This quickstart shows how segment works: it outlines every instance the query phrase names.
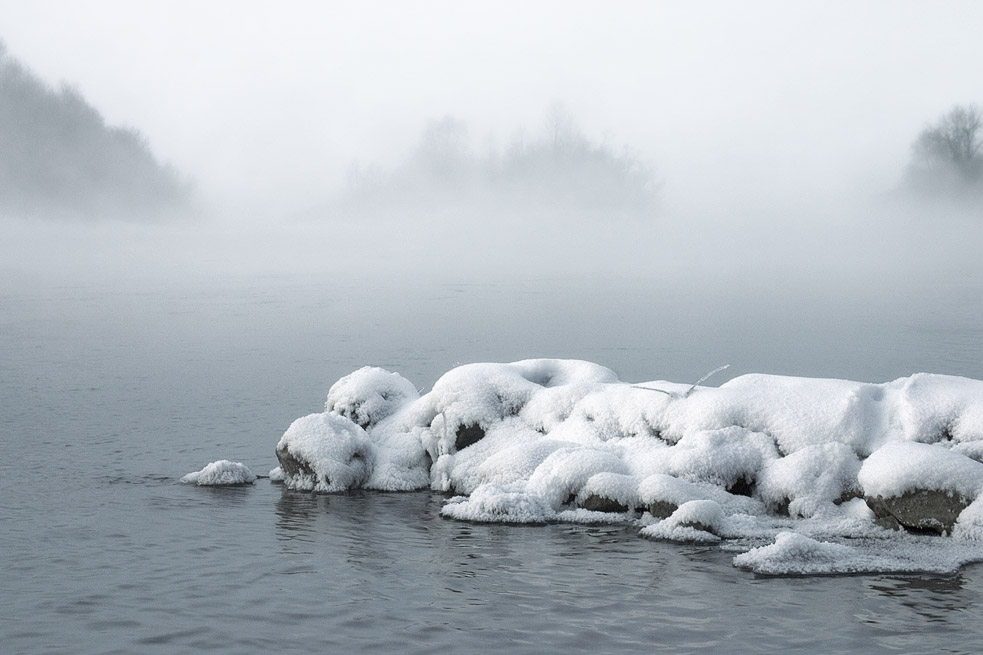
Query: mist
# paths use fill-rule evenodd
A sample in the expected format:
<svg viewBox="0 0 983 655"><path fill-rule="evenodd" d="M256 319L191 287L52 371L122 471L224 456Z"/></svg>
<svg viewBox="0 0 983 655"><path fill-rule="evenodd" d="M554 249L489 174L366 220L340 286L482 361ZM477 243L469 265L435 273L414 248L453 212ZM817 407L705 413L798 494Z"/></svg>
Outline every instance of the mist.
<svg viewBox="0 0 983 655"><path fill-rule="evenodd" d="M10 275L91 275L109 278L278 274L486 277L594 275L683 280L700 277L730 282L744 274L765 280L819 278L838 285L973 272L981 228L979 200L912 192L906 181L918 135L953 106L981 101L976 69L982 8L972 3L951 3L943 11L919 3L698 5L555 3L495 6L293 3L285 10L266 3L176 3L146 7L110 2L0 3L8 53L34 74L49 100L84 108L92 134L105 133L130 144L128 154L79 158L113 164L91 179L76 176L66 200L31 176L41 202L24 200L28 184L15 181L4 195L3 268ZM50 155L49 171L67 160L63 149ZM6 126L26 143L41 143Z"/></svg>

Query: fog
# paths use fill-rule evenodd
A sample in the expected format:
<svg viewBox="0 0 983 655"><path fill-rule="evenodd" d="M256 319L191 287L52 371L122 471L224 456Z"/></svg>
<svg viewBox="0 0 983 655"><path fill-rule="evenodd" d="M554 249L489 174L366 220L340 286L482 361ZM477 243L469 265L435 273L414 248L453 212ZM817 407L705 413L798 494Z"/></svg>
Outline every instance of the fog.
<svg viewBox="0 0 983 655"><path fill-rule="evenodd" d="M71 86L110 131L136 135L162 169L194 184L194 199L183 206L116 212L74 197L68 204L86 215L69 221L40 205L7 207L2 224L3 270L10 276L85 274L109 278L297 273L468 276L598 274L625 276L818 277L841 283L973 272L981 228L979 199L915 196L903 184L919 132L955 105L983 101L978 77L983 9L978 3L633 3L342 3L43 1L28 3L0 0L0 35L9 53L56 93L63 82ZM147 225L145 213L164 217Z"/></svg>

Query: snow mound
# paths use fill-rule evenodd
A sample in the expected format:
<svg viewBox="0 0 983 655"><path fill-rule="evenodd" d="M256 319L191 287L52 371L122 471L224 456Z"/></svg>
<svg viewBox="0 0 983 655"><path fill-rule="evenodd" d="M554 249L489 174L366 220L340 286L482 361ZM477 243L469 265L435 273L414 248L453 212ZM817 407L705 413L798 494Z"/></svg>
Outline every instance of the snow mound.
<svg viewBox="0 0 983 655"><path fill-rule="evenodd" d="M276 453L283 471L285 484L292 489L323 492L337 492L359 487L368 479L374 459L373 449L364 430L345 417L332 413L310 414L294 421L277 444Z"/></svg>
<svg viewBox="0 0 983 655"><path fill-rule="evenodd" d="M860 539L845 543L822 541L794 532L781 532L772 544L755 548L734 557L734 566L765 575L823 575L873 573L924 573L941 574L953 572L966 562L980 560L979 548L972 542L952 542L938 538L902 536L887 545L883 539Z"/></svg>
<svg viewBox="0 0 983 655"><path fill-rule="evenodd" d="M187 474L181 478L181 482L187 484L194 484L198 486L225 486L251 484L258 478L244 464L227 460L219 460L209 464L199 471Z"/></svg>
<svg viewBox="0 0 983 655"><path fill-rule="evenodd" d="M720 542L722 547L748 550L734 564L757 572L814 573L878 570L950 570L983 557L983 381L923 373L881 384L754 374L736 377L717 388L661 381L627 384L605 367L577 360L536 359L509 363L468 364L447 372L422 397L407 379L379 368L365 367L339 380L329 390L324 412L299 418L278 442L279 476L290 489L333 493L358 488L396 491L428 488L454 494L441 511L451 519L507 523L618 522L637 525L645 537L678 541ZM910 539L933 539L916 533L929 529L949 536L916 543Z"/></svg>
<svg viewBox="0 0 983 655"><path fill-rule="evenodd" d="M337 381L329 390L325 405L325 412L335 412L351 420L364 429L391 415L403 405L419 397L417 390L411 383L397 373L393 373L377 367L364 367Z"/></svg>
<svg viewBox="0 0 983 655"><path fill-rule="evenodd" d="M841 443L826 443L806 447L790 455L769 461L761 470L758 479L758 491L762 499L772 507L783 507L790 515L808 518L824 512L835 511L833 505L849 499L848 496L861 496L857 477L861 467L861 461L849 447Z"/></svg>
<svg viewBox="0 0 983 655"><path fill-rule="evenodd" d="M983 485L983 464L942 446L917 443L896 442L887 444L878 450L866 460L859 472L858 480L867 496L898 496L914 490L923 489L942 491L958 494L967 498L977 498Z"/></svg>
<svg viewBox="0 0 983 655"><path fill-rule="evenodd" d="M724 511L719 504L711 500L692 500L682 504L666 519L655 524L643 528L641 532L643 536L674 541L691 542L713 542L721 540L717 533L722 530L725 519Z"/></svg>

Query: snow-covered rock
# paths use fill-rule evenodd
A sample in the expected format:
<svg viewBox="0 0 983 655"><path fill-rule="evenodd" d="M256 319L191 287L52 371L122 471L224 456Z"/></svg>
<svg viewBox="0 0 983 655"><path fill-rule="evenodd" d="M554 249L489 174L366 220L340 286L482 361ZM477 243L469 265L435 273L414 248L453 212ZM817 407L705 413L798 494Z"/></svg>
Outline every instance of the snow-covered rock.
<svg viewBox="0 0 983 655"><path fill-rule="evenodd" d="M374 451L364 430L347 418L335 413L318 413L299 418L293 422L278 443L275 451L284 475L284 483L292 489L324 492L337 492L361 487L371 474L374 461Z"/></svg>
<svg viewBox="0 0 983 655"><path fill-rule="evenodd" d="M641 534L647 537L674 541L691 542L710 542L719 541L718 533L722 531L723 525L726 519L722 507L717 503L711 500L692 500L682 504L666 519L642 529Z"/></svg>
<svg viewBox="0 0 983 655"><path fill-rule="evenodd" d="M329 390L325 405L325 412L335 412L351 420L364 429L388 417L408 402L417 399L419 395L415 387L401 375L376 367L364 367L336 381Z"/></svg>
<svg viewBox="0 0 983 655"><path fill-rule="evenodd" d="M868 458L859 472L858 479L863 488L867 503L874 512L880 524L886 527L900 526L907 528L947 533L951 532L960 515L972 501L978 497L983 486L983 464L938 444L933 445L911 442L893 442L883 446Z"/></svg>
<svg viewBox="0 0 983 655"><path fill-rule="evenodd" d="M462 520L537 523L557 521L635 521L649 537L680 540L740 540L744 548L762 547L737 564L754 570L777 571L784 556L793 572L831 557L856 556L858 545L835 543L837 539L869 539L871 545L861 558L865 566L895 561L879 552L909 537L883 527L929 528L952 535L963 550L944 561L957 563L983 558L983 463L983 381L924 373L881 384L756 374L739 376L716 388L655 380L638 384L621 383L610 369L587 362L539 358L507 364L470 364L450 370L424 395L400 375L369 366L339 380L329 391L324 413L303 417L292 424L276 447L284 483L290 488L329 492L360 488L387 490L433 489L457 494L444 506L443 515ZM918 568L918 556L911 556L903 566Z"/></svg>

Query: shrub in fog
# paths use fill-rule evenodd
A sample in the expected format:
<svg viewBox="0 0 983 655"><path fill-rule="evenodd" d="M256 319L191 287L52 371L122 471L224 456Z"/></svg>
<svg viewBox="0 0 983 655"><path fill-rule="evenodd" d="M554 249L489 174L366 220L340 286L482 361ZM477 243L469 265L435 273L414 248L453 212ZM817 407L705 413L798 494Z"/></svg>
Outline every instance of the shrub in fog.
<svg viewBox="0 0 983 655"><path fill-rule="evenodd" d="M529 137L525 131L518 131L502 154L490 146L484 154L475 154L466 123L449 116L427 123L414 149L391 169L353 164L341 203L344 208L354 211L388 212L410 208L433 210L479 207L493 209L501 213L533 212L540 216L554 214L566 216L581 213L606 217L650 217L656 209L659 189L652 168L629 147L615 148L605 141L595 142L582 132L568 113L557 104L549 112L540 130Z"/></svg>

